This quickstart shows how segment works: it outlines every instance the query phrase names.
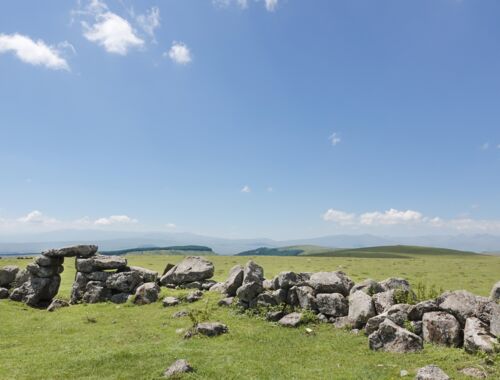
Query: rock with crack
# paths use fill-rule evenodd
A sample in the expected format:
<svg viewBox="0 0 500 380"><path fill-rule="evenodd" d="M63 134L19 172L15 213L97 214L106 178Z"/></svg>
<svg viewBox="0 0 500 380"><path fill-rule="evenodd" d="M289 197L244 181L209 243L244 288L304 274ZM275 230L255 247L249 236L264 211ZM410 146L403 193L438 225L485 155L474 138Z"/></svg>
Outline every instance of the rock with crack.
<svg viewBox="0 0 500 380"><path fill-rule="evenodd" d="M156 282L158 278L158 272L141 267L137 266L129 266L119 271L130 271L137 272L141 278L144 283L152 282Z"/></svg>
<svg viewBox="0 0 500 380"><path fill-rule="evenodd" d="M460 347L462 344L462 330L460 324L454 316L445 312L430 312L423 315L422 324L424 341L437 344L455 347Z"/></svg>
<svg viewBox="0 0 500 380"><path fill-rule="evenodd" d="M172 284L179 285L196 281L202 281L211 278L214 273L214 264L202 257L196 256L189 256L185 258L178 264L173 267L166 273L160 279L161 284Z"/></svg>
<svg viewBox="0 0 500 380"><path fill-rule="evenodd" d="M423 349L423 345L422 338L397 325L389 319L385 319L380 325L378 330L369 336L369 347L373 350L380 350L397 353L417 352Z"/></svg>
<svg viewBox="0 0 500 380"><path fill-rule="evenodd" d="M111 299L112 294L110 289L106 287L105 283L98 281L89 281L86 285L86 289L81 300L85 303L96 303L105 302Z"/></svg>
<svg viewBox="0 0 500 380"><path fill-rule="evenodd" d="M179 359L174 362L171 366L167 368L163 374L164 378L177 378L183 374L184 373L188 373L193 371L194 370L192 366L184 359Z"/></svg>
<svg viewBox="0 0 500 380"><path fill-rule="evenodd" d="M266 291L260 294L251 302L250 307L255 307L253 306L262 307L266 307L277 306L286 302L286 298L287 294L286 290L282 289L272 291Z"/></svg>
<svg viewBox="0 0 500 380"><path fill-rule="evenodd" d="M446 292L437 298L437 302L440 310L445 311L455 316L460 323L463 328L468 317L475 317L478 310L484 303L488 302L488 299L484 297L480 297L464 290L458 290L460 291Z"/></svg>
<svg viewBox="0 0 500 380"><path fill-rule="evenodd" d="M139 305L144 305L153 303L157 301L160 290L159 286L154 282L149 282L141 285L137 288L135 293L134 304Z"/></svg>
<svg viewBox="0 0 500 380"><path fill-rule="evenodd" d="M429 365L418 369L415 379L416 380L450 380L450 377L442 370L437 366L435 365Z"/></svg>
<svg viewBox="0 0 500 380"><path fill-rule="evenodd" d="M303 317L302 313L294 312L284 316L278 321L279 325L286 327L298 327L302 322L302 317Z"/></svg>
<svg viewBox="0 0 500 380"><path fill-rule="evenodd" d="M42 267L48 267L59 266L63 264L64 262L64 257L49 257L42 255L38 255L40 256L36 256L34 260L34 264L35 264Z"/></svg>
<svg viewBox="0 0 500 380"><path fill-rule="evenodd" d="M362 328L366 323L369 319L376 315L375 312L375 308L371 297L362 291L357 291L349 296L349 305L348 318L351 325L355 328Z"/></svg>
<svg viewBox="0 0 500 380"><path fill-rule="evenodd" d="M205 336L212 337L220 335L228 332L228 327L224 324L217 322L203 322L197 324L195 330L198 333Z"/></svg>
<svg viewBox="0 0 500 380"><path fill-rule="evenodd" d="M111 289L115 291L129 293L134 293L138 286L142 284L142 279L138 273L133 271L128 272L120 272L109 275L105 283L107 288Z"/></svg>
<svg viewBox="0 0 500 380"><path fill-rule="evenodd" d="M469 353L484 352L490 354L495 351L495 347L497 343L497 339L488 330L488 326L482 321L475 317L471 317L466 320L464 331L464 347L465 351Z"/></svg>

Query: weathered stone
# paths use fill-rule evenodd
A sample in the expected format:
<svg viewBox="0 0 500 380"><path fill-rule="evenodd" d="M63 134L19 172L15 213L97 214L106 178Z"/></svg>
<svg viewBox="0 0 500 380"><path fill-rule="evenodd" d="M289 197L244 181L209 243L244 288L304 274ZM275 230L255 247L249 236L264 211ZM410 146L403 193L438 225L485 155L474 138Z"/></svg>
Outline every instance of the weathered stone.
<svg viewBox="0 0 500 380"><path fill-rule="evenodd" d="M317 320L321 323L329 323L330 319L330 318L325 315L326 314L320 313L316 315ZM336 319L332 317L330 317L333 319Z"/></svg>
<svg viewBox="0 0 500 380"><path fill-rule="evenodd" d="M394 296L395 290L389 290L379 293L373 295L372 298L376 312L379 314L383 313L389 309L389 308L395 304Z"/></svg>
<svg viewBox="0 0 500 380"><path fill-rule="evenodd" d="M399 290L410 291L411 287L409 283L406 279L400 278L389 278L379 283L382 288L384 291L393 290Z"/></svg>
<svg viewBox="0 0 500 380"><path fill-rule="evenodd" d="M266 320L272 322L276 322L283 318L283 316L286 314L282 311L270 311L266 313Z"/></svg>
<svg viewBox="0 0 500 380"><path fill-rule="evenodd" d="M211 278L214 273L214 266L211 262L204 258L196 256L189 256L169 270L166 274L161 277L160 282L163 284L174 284L178 285L196 281L200 281Z"/></svg>
<svg viewBox="0 0 500 380"><path fill-rule="evenodd" d="M226 288L224 283L217 283L210 287L209 291L211 292L226 293Z"/></svg>
<svg viewBox="0 0 500 380"><path fill-rule="evenodd" d="M14 281L15 281L17 273L20 271L20 268L16 266L10 265L0 268L0 287L4 287L9 288Z"/></svg>
<svg viewBox="0 0 500 380"><path fill-rule="evenodd" d="M206 291L210 290L213 286L217 284L217 282L213 280L206 280L201 283L201 290L206 290Z"/></svg>
<svg viewBox="0 0 500 380"><path fill-rule="evenodd" d="M114 273L102 271L95 271L97 272L85 273L84 275L87 279L89 281L97 281L106 282L110 275Z"/></svg>
<svg viewBox="0 0 500 380"><path fill-rule="evenodd" d="M271 280L265 279L263 282L263 289L266 290L276 290L274 286L274 284L273 280Z"/></svg>
<svg viewBox="0 0 500 380"><path fill-rule="evenodd" d="M64 257L49 257L42 255L35 257L34 262L36 264L42 267L46 267L57 266L62 265L64 261Z"/></svg>
<svg viewBox="0 0 500 380"><path fill-rule="evenodd" d="M244 269L241 265L237 265L230 269L229 275L227 279L224 284L224 290L227 295L233 297L235 296L238 289L243 283Z"/></svg>
<svg viewBox="0 0 500 380"><path fill-rule="evenodd" d="M16 288L21 286L21 285L29 280L32 274L25 269L22 269L18 271L15 277L15 280L12 282L10 287L12 288Z"/></svg>
<svg viewBox="0 0 500 380"><path fill-rule="evenodd" d="M52 312L56 310L61 308L70 306L68 302L64 300L58 299L54 299L49 306L48 305L47 311Z"/></svg>
<svg viewBox="0 0 500 380"><path fill-rule="evenodd" d="M380 324L386 320L387 318L387 313L383 313L373 317L368 320L365 326L365 335L369 335L373 333L379 329Z"/></svg>
<svg viewBox="0 0 500 380"><path fill-rule="evenodd" d="M408 313L408 319L412 321L417 321L421 320L424 314L430 312L439 311L439 307L436 301L434 300L426 300L414 305L413 304Z"/></svg>
<svg viewBox="0 0 500 380"><path fill-rule="evenodd" d="M287 303L293 306L297 306L303 309L312 310L317 310L316 300L314 296L314 290L309 286L293 286L288 292L287 299Z"/></svg>
<svg viewBox="0 0 500 380"><path fill-rule="evenodd" d="M198 290L188 294L186 297L186 301L191 303L200 300L203 296L203 292L202 292Z"/></svg>
<svg viewBox="0 0 500 380"><path fill-rule="evenodd" d="M32 275L29 276L28 280L19 287L15 288L10 295L11 300L23 302L30 306L38 306L44 304L50 303L57 293L59 288L61 278L58 274L51 277L42 278Z"/></svg>
<svg viewBox="0 0 500 380"><path fill-rule="evenodd" d="M75 281L73 282L70 300L71 304L75 304L81 301L85 292L87 284L89 281L85 275L83 273L77 272L75 277Z"/></svg>
<svg viewBox="0 0 500 380"><path fill-rule="evenodd" d="M386 319L390 320L400 327L404 326L407 320L408 312L410 305L406 304L396 304L383 313L373 317L368 320L365 327L365 331L366 335L369 335L377 330L382 322Z"/></svg>
<svg viewBox="0 0 500 380"><path fill-rule="evenodd" d="M139 286L136 290L135 294L134 303L138 305L144 305L153 303L158 300L158 296L160 289L158 285L154 282L148 282Z"/></svg>
<svg viewBox="0 0 500 380"><path fill-rule="evenodd" d="M492 301L499 302L500 300L500 281L493 286L493 287L490 294L490 298Z"/></svg>
<svg viewBox="0 0 500 380"><path fill-rule="evenodd" d="M219 306L230 306L232 305L234 301L234 297L229 297L219 300L218 305Z"/></svg>
<svg viewBox="0 0 500 380"><path fill-rule="evenodd" d="M110 301L113 303L118 304L122 304L127 302L132 296L131 294L122 292L120 293L113 294L110 298Z"/></svg>
<svg viewBox="0 0 500 380"><path fill-rule="evenodd" d="M244 283L242 286L237 289L237 293L236 294L239 299L244 302L249 303L259 295L263 290L262 283L256 282L251 282L249 283Z"/></svg>
<svg viewBox="0 0 500 380"><path fill-rule="evenodd" d="M446 292L437 298L437 302L440 309L454 315L463 327L467 318L476 316L476 313L481 306L488 301L486 298L477 296L464 290L458 290L460 291Z"/></svg>
<svg viewBox="0 0 500 380"><path fill-rule="evenodd" d="M483 379L487 378L487 373L484 371L480 369L472 367L467 367L469 368L464 368L459 371L459 372L468 377L476 378L479 379Z"/></svg>
<svg viewBox="0 0 500 380"><path fill-rule="evenodd" d="M111 299L111 291L107 288L103 282L95 281L89 281L86 286L85 294L83 294L82 301L85 303L94 303L105 302Z"/></svg>
<svg viewBox="0 0 500 380"><path fill-rule="evenodd" d="M162 276L169 272L175 265L170 263L166 263L168 264L166 265L162 274Z"/></svg>
<svg viewBox="0 0 500 380"><path fill-rule="evenodd" d="M164 307L169 307L178 305L180 302L180 301L177 297L169 296L168 296L163 299L162 303Z"/></svg>
<svg viewBox="0 0 500 380"><path fill-rule="evenodd" d="M243 280L243 284L252 283L259 283L262 287L262 284L264 280L264 271L262 267L251 260L249 261L248 261L244 268Z"/></svg>
<svg viewBox="0 0 500 380"><path fill-rule="evenodd" d="M351 328L352 326L351 321L350 323L349 318L350 317L347 316L343 317L331 318L330 321L333 325L336 328L340 329Z"/></svg>
<svg viewBox="0 0 500 380"><path fill-rule="evenodd" d="M302 313L294 312L289 314L288 314L281 318L278 322L281 326L288 327L297 327L302 321Z"/></svg>
<svg viewBox="0 0 500 380"><path fill-rule="evenodd" d="M296 286L302 281L299 277L295 272L287 271L278 274L273 280L273 285L275 289L283 289L287 290L294 286Z"/></svg>
<svg viewBox="0 0 500 380"><path fill-rule="evenodd" d="M466 352L471 353L475 353L479 351L489 353L493 353L495 349L495 346L497 343L495 336L488 332L488 326L476 317L466 318L466 321L464 331L464 347Z"/></svg>
<svg viewBox="0 0 500 380"><path fill-rule="evenodd" d="M385 319L380 325L378 330L369 336L369 347L373 350L380 350L397 353L416 352L422 350L423 348L422 338L412 333L397 325L389 319Z"/></svg>
<svg viewBox="0 0 500 380"><path fill-rule="evenodd" d="M316 294L321 293L339 293L344 296L348 296L351 288L354 286L354 283L344 272L338 271L336 272L321 272L313 273L308 281L309 286L313 288Z"/></svg>
<svg viewBox="0 0 500 380"><path fill-rule="evenodd" d="M132 266L128 267L128 271L130 271L137 272L140 276L142 280L142 282L147 283L152 282L156 282L158 278L158 272L141 267L137 266Z"/></svg>
<svg viewBox="0 0 500 380"><path fill-rule="evenodd" d="M78 257L87 258L95 255L98 249L97 245L76 245L78 246L67 247L59 249L53 249L46 251L42 252L42 255L49 257Z"/></svg>
<svg viewBox="0 0 500 380"><path fill-rule="evenodd" d="M33 263L31 263L27 265L26 269L32 274L38 277L51 277L57 274L59 274L63 272L64 268L63 266L45 267L43 267Z"/></svg>
<svg viewBox="0 0 500 380"><path fill-rule="evenodd" d="M449 346L460 347L462 343L462 332L460 324L454 316L445 312L428 312L423 315L422 324L423 322L423 335L424 341Z"/></svg>
<svg viewBox="0 0 500 380"><path fill-rule="evenodd" d="M212 337L220 335L228 332L228 327L224 324L217 322L202 322L204 323L199 323L197 324L195 329L197 333L210 337Z"/></svg>
<svg viewBox="0 0 500 380"><path fill-rule="evenodd" d="M344 296L339 293L335 293L327 294L321 293L316 295L316 303L318 311L323 314L332 317L337 317L346 316L348 313L348 301Z"/></svg>
<svg viewBox="0 0 500 380"><path fill-rule="evenodd" d="M350 289L350 295L359 290L362 291L371 296L377 293L383 292L385 290L384 289L379 283L372 279L367 279L355 285Z"/></svg>
<svg viewBox="0 0 500 380"><path fill-rule="evenodd" d="M428 366L420 368L417 372L415 379L416 380L450 380L450 378L445 372L435 365L428 365Z"/></svg>
<svg viewBox="0 0 500 380"><path fill-rule="evenodd" d="M127 260L121 256L112 256L99 255L88 258L76 258L76 267L77 271L81 272L88 273L105 270L117 270L125 268L127 265Z"/></svg>
<svg viewBox="0 0 500 380"><path fill-rule="evenodd" d="M181 374L191 372L193 371L193 367L185 360L183 359L179 359L174 362L170 367L166 369L163 375L164 377L169 378L176 378L180 376Z"/></svg>
<svg viewBox="0 0 500 380"><path fill-rule="evenodd" d="M349 296L349 308L348 315L349 321L354 328L362 328L371 317L375 316L375 309L373 304L372 297L371 297L362 291L358 291Z"/></svg>
<svg viewBox="0 0 500 380"><path fill-rule="evenodd" d="M9 292L7 288L0 287L0 299L5 299L9 298Z"/></svg>
<svg viewBox="0 0 500 380"><path fill-rule="evenodd" d="M110 289L121 292L131 293L135 292L136 288L142 283L142 279L138 273L133 271L128 272L124 272L111 274L106 281L106 286Z"/></svg>

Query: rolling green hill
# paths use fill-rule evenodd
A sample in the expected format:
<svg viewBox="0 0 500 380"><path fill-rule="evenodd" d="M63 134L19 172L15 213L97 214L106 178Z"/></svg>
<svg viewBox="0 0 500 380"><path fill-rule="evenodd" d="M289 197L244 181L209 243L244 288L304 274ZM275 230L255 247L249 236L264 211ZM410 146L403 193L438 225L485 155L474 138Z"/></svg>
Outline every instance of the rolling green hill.
<svg viewBox="0 0 500 380"><path fill-rule="evenodd" d="M290 256L313 255L325 253L333 251L331 250L333 249L324 247L312 245L299 245L295 246L291 246L275 248L271 248L263 247L252 250L241 252L234 256Z"/></svg>
<svg viewBox="0 0 500 380"><path fill-rule="evenodd" d="M158 247L146 247L125 249L121 250L107 251L100 252L101 254L106 255L127 255L131 254L138 255L178 255L183 256L194 255L198 256L209 255L214 255L216 254L210 247L193 245L189 245L185 246L180 246Z"/></svg>

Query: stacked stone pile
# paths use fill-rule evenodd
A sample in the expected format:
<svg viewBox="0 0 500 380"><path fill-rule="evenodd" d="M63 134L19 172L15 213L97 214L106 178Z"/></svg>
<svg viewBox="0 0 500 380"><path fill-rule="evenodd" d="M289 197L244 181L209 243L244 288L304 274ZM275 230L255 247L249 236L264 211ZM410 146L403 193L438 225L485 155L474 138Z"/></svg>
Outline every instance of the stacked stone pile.
<svg viewBox="0 0 500 380"><path fill-rule="evenodd" d="M333 272L302 273L282 272L271 280L265 280L263 268L250 260L244 267L238 265L232 268L226 281L212 287L226 296L218 305L226 306L236 302L241 308L269 308L268 320L276 321L285 326L298 326L301 321L301 309L309 310L316 314L319 320L331 323L338 327L350 327L354 329L363 329L368 337L370 349L394 352L414 352L423 349L423 341L454 347L464 347L467 352L473 353L479 351L490 353L494 352L500 333L500 282L493 287L490 298L477 296L466 291L445 292L439 297L414 304L397 303L400 299L412 300L416 298L407 280L399 278L392 278L379 282L369 279L356 284L344 273L339 271Z"/></svg>

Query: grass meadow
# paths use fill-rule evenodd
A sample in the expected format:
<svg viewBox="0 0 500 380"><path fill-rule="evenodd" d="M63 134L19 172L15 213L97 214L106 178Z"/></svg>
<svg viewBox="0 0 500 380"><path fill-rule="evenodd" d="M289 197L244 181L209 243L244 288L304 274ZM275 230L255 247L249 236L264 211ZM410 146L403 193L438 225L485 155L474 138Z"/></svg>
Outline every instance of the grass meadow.
<svg viewBox="0 0 500 380"><path fill-rule="evenodd" d="M236 313L233 309L216 307L220 295L208 292L201 301L169 308L162 307L161 302L144 306L105 304L77 305L50 313L7 300L0 301L0 379L159 379L166 367L179 358L186 358L197 371L182 378L191 379L398 379L402 370L409 371L409 378L414 378L416 369L428 364L437 364L454 379L466 379L458 370L472 366L486 369L492 379L500 379L500 359L491 365L485 365L485 357L466 354L462 349L447 348L426 344L423 352L414 354L393 354L369 351L367 337L336 329L328 324L311 324L314 334L306 334L304 327L293 329L282 328L258 318ZM355 282L369 277L380 281L390 276L405 277L414 285L420 283L445 289L465 289L480 295L488 295L493 284L500 280L500 258L488 256L437 256L409 254L402 258L311 257L256 257L255 261L264 267L267 279L284 270L303 271L323 271L344 270ZM185 341L179 329L188 329L192 323L189 318L171 318L174 312L185 309L205 309L210 311L212 320L228 324L229 334L214 338L195 337ZM182 260L182 256L138 255L127 257L129 264L162 271L167 262L176 263ZM250 257L210 256L216 267L215 279L221 281L225 279L230 268L237 263L244 264ZM67 258L58 297L68 299L75 272L73 260ZM0 266L12 264L24 266L32 260L1 259ZM162 288L161 296L181 294L187 292Z"/></svg>

